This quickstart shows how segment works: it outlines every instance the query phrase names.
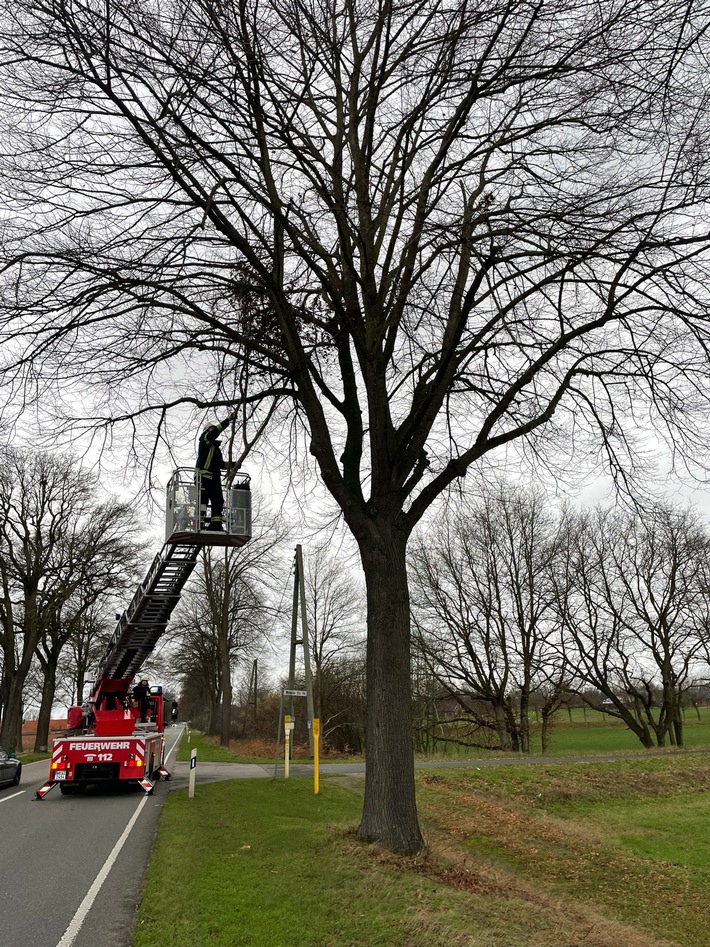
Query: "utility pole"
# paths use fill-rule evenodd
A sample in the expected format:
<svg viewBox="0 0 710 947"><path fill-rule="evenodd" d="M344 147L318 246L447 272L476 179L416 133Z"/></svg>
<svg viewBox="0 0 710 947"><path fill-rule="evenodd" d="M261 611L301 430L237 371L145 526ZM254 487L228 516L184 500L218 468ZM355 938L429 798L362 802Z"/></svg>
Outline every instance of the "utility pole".
<svg viewBox="0 0 710 947"><path fill-rule="evenodd" d="M307 706L309 742L311 755L314 751L314 737L313 730L314 708L312 682L310 663L310 647L309 642L302 548L300 544L296 546L294 586L291 631L291 641L289 671L289 690L293 690L295 682L296 650L298 646L302 646ZM288 710L289 715L293 718L293 696L289 695ZM301 637L298 636L299 610L301 623Z"/></svg>

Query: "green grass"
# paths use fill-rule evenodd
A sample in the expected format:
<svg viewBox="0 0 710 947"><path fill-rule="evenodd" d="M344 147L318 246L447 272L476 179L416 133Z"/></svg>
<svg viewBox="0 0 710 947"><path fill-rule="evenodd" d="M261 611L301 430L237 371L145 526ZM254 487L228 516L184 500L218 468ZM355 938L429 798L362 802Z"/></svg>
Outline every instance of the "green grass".
<svg viewBox="0 0 710 947"><path fill-rule="evenodd" d="M599 753L620 752L642 749L639 739L619 721L606 715L587 710L586 722L580 710L574 710L571 723L566 712L558 715L557 724L552 733L550 755L582 755ZM700 722L694 711L687 714L684 726L684 745L688 748L710 746L710 708L702 708ZM534 727L533 750L540 752L538 728Z"/></svg>
<svg viewBox="0 0 710 947"><path fill-rule="evenodd" d="M643 752L643 748L637 737L620 721L606 714L575 708L570 716L566 710L558 713L551 735L548 756L580 756L610 753ZM710 708L702 708L700 721L694 710L687 712L684 724L684 744L685 748L710 747ZM500 755L500 751L465 746L439 741L435 753L417 753L417 759L471 759L487 755ZM534 714L530 714L532 755L541 755L540 728Z"/></svg>
<svg viewBox="0 0 710 947"><path fill-rule="evenodd" d="M423 776L422 805L442 831L461 834L482 865L524 878L554 898L593 907L596 912L667 942L692 947L707 947L707 905L710 898L710 839L706 828L710 820L710 753L567 765L545 765L432 772ZM460 806L461 799L476 800L475 816Z"/></svg>
<svg viewBox="0 0 710 947"><path fill-rule="evenodd" d="M418 806L430 852L416 859L399 858L357 842L353 833L361 812L362 776L323 778L321 795L314 797L310 779L232 781L199 786L193 801L183 792L171 793L166 803L134 931L133 947L359 947L659 947L706 947L710 876L710 752L601 762L431 770L418 772Z"/></svg>
<svg viewBox="0 0 710 947"><path fill-rule="evenodd" d="M193 730L185 733L181 738L177 753L177 761L189 761L193 749L197 750L198 761L205 762L236 762L240 761L230 750L221 746L199 731ZM255 762L254 759L248 762Z"/></svg>
<svg viewBox="0 0 710 947"><path fill-rule="evenodd" d="M578 808L574 815L576 819L583 818L603 827L610 835L614 835L625 849L643 858L658 862L664 862L691 870L696 880L705 884L710 882L710 835L701 829L710 823L710 796L685 795L678 797L627 802L622 800L614 805L590 805L583 810Z"/></svg>
<svg viewBox="0 0 710 947"><path fill-rule="evenodd" d="M16 755L19 760L24 764L26 764L41 760L46 760L50 758L50 752L38 752L26 751L24 752L18 752Z"/></svg>
<svg viewBox="0 0 710 947"><path fill-rule="evenodd" d="M309 781L295 780L275 782L263 780L213 784L199 789L192 801L182 792L169 797L134 930L133 947L249 947L352 945L380 947L479 943L491 947L495 940L470 941L469 931L486 925L491 913L483 897L473 898L417 872L393 870L386 860L381 864L352 839L361 804L360 794L330 784L315 798ZM514 930L503 929L506 946L523 947Z"/></svg>

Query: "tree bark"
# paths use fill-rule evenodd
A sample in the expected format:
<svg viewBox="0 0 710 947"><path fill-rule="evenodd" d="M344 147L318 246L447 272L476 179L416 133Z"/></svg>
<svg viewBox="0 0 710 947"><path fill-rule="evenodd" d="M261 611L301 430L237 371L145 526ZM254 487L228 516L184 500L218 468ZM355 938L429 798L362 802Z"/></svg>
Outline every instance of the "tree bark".
<svg viewBox="0 0 710 947"><path fill-rule="evenodd" d="M495 728L499 738L501 750L510 751L512 744L510 733L507 725L506 718L505 708L498 703L493 703L493 711L495 722Z"/></svg>
<svg viewBox="0 0 710 947"><path fill-rule="evenodd" d="M232 705L232 692L231 669L228 628L222 627L220 631L221 671L221 695L222 701L220 715L220 744L225 747L229 746L231 731Z"/></svg>
<svg viewBox="0 0 710 947"><path fill-rule="evenodd" d="M9 685L5 710L0 731L0 742L7 751L15 751L22 746L22 718L24 685L30 669L32 659L39 636L36 596L34 589L25 596L24 639L22 653L18 666L8 673Z"/></svg>
<svg viewBox="0 0 710 947"><path fill-rule="evenodd" d="M42 661L43 676L44 674L42 695L34 747L34 752L42 752L47 749L49 741L49 732L51 721L51 711L56 690L56 668L58 657L51 653L49 660Z"/></svg>
<svg viewBox="0 0 710 947"><path fill-rule="evenodd" d="M2 727L0 731L0 743L7 751L14 752L22 748L21 742L18 747L18 736L22 730L22 709L24 678L20 679L15 675L10 684L7 700L2 721Z"/></svg>
<svg viewBox="0 0 710 947"><path fill-rule="evenodd" d="M380 541L375 544L360 543L366 583L368 605L366 772L365 801L358 836L363 841L376 842L397 853L416 854L423 849L424 843L418 822L415 796L411 701L409 592L406 568L406 537L391 529L380 531Z"/></svg>

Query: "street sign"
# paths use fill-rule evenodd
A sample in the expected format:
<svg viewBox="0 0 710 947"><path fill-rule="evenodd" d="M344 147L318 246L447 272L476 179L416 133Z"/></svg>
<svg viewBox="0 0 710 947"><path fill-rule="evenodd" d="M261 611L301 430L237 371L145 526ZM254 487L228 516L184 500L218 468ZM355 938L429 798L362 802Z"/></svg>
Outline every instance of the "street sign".
<svg viewBox="0 0 710 947"><path fill-rule="evenodd" d="M306 697L307 695L307 690L284 689L282 693L285 696L295 696Z"/></svg>

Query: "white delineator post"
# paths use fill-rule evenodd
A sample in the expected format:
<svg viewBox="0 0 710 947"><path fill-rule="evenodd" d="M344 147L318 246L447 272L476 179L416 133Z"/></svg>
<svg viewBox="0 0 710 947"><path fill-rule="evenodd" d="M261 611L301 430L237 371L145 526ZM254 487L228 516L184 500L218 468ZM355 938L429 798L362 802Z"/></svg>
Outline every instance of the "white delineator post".
<svg viewBox="0 0 710 947"><path fill-rule="evenodd" d="M191 751L188 795L191 800L194 797L195 789L196 769L197 761L197 749L193 748Z"/></svg>

